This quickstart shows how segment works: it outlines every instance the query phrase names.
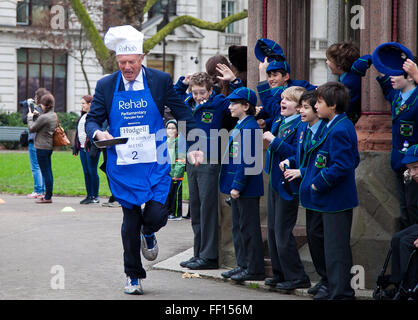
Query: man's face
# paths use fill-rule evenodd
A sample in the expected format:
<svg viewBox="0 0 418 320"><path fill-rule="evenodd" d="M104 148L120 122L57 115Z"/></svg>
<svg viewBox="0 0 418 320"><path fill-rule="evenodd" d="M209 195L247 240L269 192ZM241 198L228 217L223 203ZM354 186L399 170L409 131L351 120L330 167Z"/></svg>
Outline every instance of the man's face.
<svg viewBox="0 0 418 320"><path fill-rule="evenodd" d="M409 170L410 175L417 183L418 181L418 162L413 163L409 164L406 165Z"/></svg>
<svg viewBox="0 0 418 320"><path fill-rule="evenodd" d="M144 58L144 55L134 54L131 54L127 55L117 55L116 59L117 59L118 64L121 71L126 80L131 81L135 80L141 70L142 62Z"/></svg>
<svg viewBox="0 0 418 320"><path fill-rule="evenodd" d="M281 75L283 74L277 70L272 70L274 71L269 71L267 75L267 80L269 84L270 88L280 87L281 86L285 86L286 82L289 80L289 76L288 72L285 76Z"/></svg>

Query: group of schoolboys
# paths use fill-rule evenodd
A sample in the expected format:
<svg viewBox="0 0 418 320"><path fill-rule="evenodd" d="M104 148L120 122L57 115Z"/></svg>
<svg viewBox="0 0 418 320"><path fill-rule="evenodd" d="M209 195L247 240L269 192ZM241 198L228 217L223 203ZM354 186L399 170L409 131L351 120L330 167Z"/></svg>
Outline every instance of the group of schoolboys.
<svg viewBox="0 0 418 320"><path fill-rule="evenodd" d="M218 268L218 240L217 189L231 197L232 231L237 267L221 274L238 282L248 280L265 280L265 284L286 292L299 288L309 288L308 292L316 299L354 299L354 291L350 284L352 261L350 238L353 209L358 203L355 179L355 170L360 161L354 124L361 114L360 109L361 78L370 66L372 59L370 55L360 57L357 49L353 44L341 43L331 46L327 51L327 63L331 71L340 77L338 82L329 82L317 88L304 80L290 80L290 67L279 45L268 39L259 39L255 49L255 55L260 61L260 81L257 89L263 108L256 107L257 97L255 92L243 86L226 65L219 65L218 70L222 78L229 81L233 92L226 97L213 91L211 79L204 72L180 78L175 87L177 92L191 108L200 128L207 133L204 144L207 164L195 167L187 165L192 226L194 234L194 256L179 265L193 270ZM262 144L260 127L266 128L262 136L268 145L264 171L269 175L267 222L267 238L273 273L273 277L265 279L263 246L260 227L259 201L264 192L262 172L248 174L256 164L246 162L244 149L249 145L250 155L254 155L257 144ZM313 288L301 261L292 232L296 223L299 204L306 208L306 223L308 244L314 266L321 279ZM222 118L228 113L239 120L230 134L228 144L221 160L210 148L210 129L221 129ZM407 111L414 112L413 116L417 119L418 106L407 104L417 94L407 83L408 95L399 87L402 93L392 92L391 98L397 100L399 95L408 108L395 101L395 114ZM418 122L412 123L412 127L405 128L405 120L400 117L400 132L407 130L410 145L417 144ZM384 85L388 80L377 80ZM398 145L394 145L394 150L400 150ZM395 160L402 162L402 156Z"/></svg>

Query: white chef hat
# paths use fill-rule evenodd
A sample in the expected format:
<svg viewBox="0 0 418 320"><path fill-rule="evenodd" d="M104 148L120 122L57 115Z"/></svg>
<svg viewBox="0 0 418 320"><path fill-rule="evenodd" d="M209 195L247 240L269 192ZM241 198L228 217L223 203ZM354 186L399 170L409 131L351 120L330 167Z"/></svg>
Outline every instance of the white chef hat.
<svg viewBox="0 0 418 320"><path fill-rule="evenodd" d="M128 25L122 25L124 26L110 27L106 34L104 38L104 42L107 48L116 52L116 55L127 54L143 54L143 41L144 35L132 26Z"/></svg>

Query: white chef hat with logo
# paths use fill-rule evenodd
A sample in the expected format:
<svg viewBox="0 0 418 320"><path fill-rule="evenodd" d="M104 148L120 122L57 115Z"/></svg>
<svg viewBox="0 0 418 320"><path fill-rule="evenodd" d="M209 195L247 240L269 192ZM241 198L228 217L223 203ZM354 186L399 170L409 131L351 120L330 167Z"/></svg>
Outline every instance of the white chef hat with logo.
<svg viewBox="0 0 418 320"><path fill-rule="evenodd" d="M104 42L107 48L116 52L116 55L131 54L143 54L143 43L144 35L139 31L133 27L129 25L122 25L124 26L110 27L105 35Z"/></svg>

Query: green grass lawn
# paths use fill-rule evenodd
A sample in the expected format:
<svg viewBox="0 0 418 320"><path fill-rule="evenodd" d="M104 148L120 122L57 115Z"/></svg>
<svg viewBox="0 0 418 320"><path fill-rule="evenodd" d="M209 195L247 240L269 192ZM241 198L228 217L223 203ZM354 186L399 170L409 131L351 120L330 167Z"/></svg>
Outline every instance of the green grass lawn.
<svg viewBox="0 0 418 320"><path fill-rule="evenodd" d="M29 162L29 157L27 152L0 152L0 192L15 194L30 194L33 190L33 180ZM73 156L71 151L54 151L52 155L52 166L54 181L54 195L78 196L82 196L86 195L83 172L79 156ZM99 197L110 196L110 192L105 174L98 168L100 180ZM185 176L183 187L183 199L187 201L188 197L187 177ZM103 162L102 154L98 165Z"/></svg>

